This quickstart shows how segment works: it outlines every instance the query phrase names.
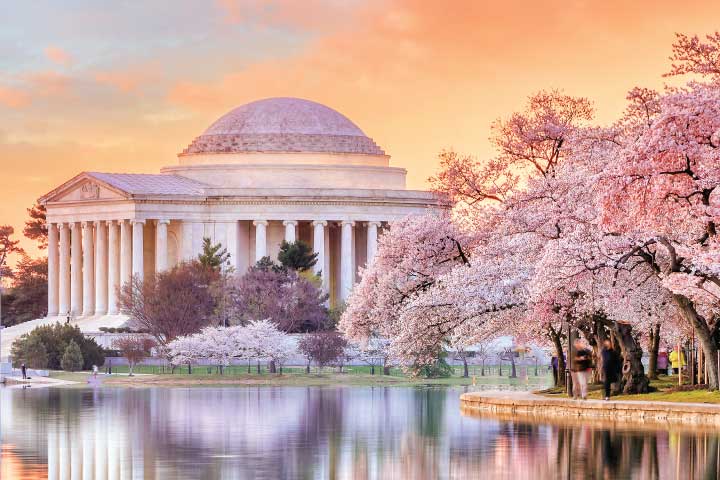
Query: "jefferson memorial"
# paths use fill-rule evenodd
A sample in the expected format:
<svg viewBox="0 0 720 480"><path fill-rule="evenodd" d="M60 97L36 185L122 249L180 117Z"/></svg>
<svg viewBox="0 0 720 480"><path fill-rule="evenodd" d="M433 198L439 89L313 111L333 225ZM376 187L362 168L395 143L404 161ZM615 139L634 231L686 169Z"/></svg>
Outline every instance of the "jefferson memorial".
<svg viewBox="0 0 720 480"><path fill-rule="evenodd" d="M311 101L293 98L270 98L243 105L222 116L178 154L178 161L155 174L82 172L38 200L47 208L48 236L48 317L100 318L118 314L117 290L134 275L144 277L199 255L204 236L227 247L235 272L243 273L264 255L276 259L282 240L307 242L319 256L316 268L333 305L345 299L358 279L358 270L374 256L379 235L389 222L442 206L429 192L406 189L406 170L390 166L388 155L352 121L331 108Z"/></svg>

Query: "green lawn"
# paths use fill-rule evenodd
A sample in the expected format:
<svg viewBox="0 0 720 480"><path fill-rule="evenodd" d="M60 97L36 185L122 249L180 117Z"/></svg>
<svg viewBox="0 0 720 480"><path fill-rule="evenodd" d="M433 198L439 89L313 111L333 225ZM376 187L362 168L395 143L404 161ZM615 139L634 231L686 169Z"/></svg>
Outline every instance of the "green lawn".
<svg viewBox="0 0 720 480"><path fill-rule="evenodd" d="M127 367L113 367L113 373L120 374L110 377L100 375L104 384L119 386L191 386L274 385L303 386L347 385L352 386L373 386L448 385L452 386L473 385L473 369L471 369L469 378L462 378L462 367L455 368L453 376L445 378L434 378L430 379L406 376L398 367L391 369L390 375L382 375L382 369L376 367L374 376L369 366L357 366L345 367L343 373L338 373L336 368L326 368L319 372L313 367L310 374L306 374L303 367L283 368L283 374L269 374L264 366L258 375L255 364L248 375L246 366L228 367L221 376L215 367L193 367L191 375L187 373L187 368L176 368L173 374L167 368L148 366L137 367L134 373L143 374L132 377L125 375L128 371ZM475 385L530 385L537 388L549 384L549 375L510 379L506 376L475 376ZM89 372L70 373L66 372L51 372L51 376L55 378L86 383ZM547 372L540 370L541 374Z"/></svg>
<svg viewBox="0 0 720 480"><path fill-rule="evenodd" d="M613 400L646 401L658 401L692 403L705 403L720 404L720 391L709 391L705 389L684 390L678 391L678 380L676 375L666 376L662 375L656 380L651 380L650 386L652 391L646 394L626 395L625 394L612 397ZM592 399L602 399L604 395L603 389L601 385L590 385L588 397ZM548 396L557 397L566 397L564 388L558 388L554 387L549 389L543 390L538 393ZM689 388L686 383L685 388Z"/></svg>

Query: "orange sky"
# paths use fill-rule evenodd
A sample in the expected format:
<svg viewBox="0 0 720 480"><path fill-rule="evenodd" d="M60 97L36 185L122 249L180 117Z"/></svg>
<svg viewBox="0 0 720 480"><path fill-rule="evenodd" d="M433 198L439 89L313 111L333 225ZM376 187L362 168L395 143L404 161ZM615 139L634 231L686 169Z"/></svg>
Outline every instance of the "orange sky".
<svg viewBox="0 0 720 480"><path fill-rule="evenodd" d="M408 169L409 187L422 188L436 167L438 151L448 147L484 158L493 155L487 139L491 121L523 107L525 96L539 89L560 88L573 95L585 95L596 103L598 121L609 122L623 109L625 92L635 85L661 87L674 32L705 34L716 29L720 6L714 1L597 2L589 1L537 2L504 1L491 3L472 1L438 2L405 0L378 2L325 0L256 2L223 0L213 3L177 1L170 10L163 2L148 1L139 6L96 2L58 3L6 6L8 27L0 31L0 193L0 224L10 223L20 230L33 200L81 171L152 172L176 161L174 156L221 114L237 105L263 97L296 96L321 102L347 115L392 156L391 163Z"/></svg>

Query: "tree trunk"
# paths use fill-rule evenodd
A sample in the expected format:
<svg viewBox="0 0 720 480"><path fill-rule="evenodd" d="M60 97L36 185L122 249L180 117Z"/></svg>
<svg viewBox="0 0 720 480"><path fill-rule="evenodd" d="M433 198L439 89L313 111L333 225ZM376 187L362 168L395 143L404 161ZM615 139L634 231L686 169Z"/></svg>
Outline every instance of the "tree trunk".
<svg viewBox="0 0 720 480"><path fill-rule="evenodd" d="M658 379L657 368L657 361L660 343L660 324L658 323L650 327L649 340L649 354L648 379Z"/></svg>
<svg viewBox="0 0 720 480"><path fill-rule="evenodd" d="M189 362L188 365L188 374L192 374L191 364Z"/></svg>
<svg viewBox="0 0 720 480"><path fill-rule="evenodd" d="M308 362L306 366L306 374L310 374L310 362Z"/></svg>
<svg viewBox="0 0 720 480"><path fill-rule="evenodd" d="M273 374L277 373L276 368L276 364L274 360L271 360L269 364L269 373Z"/></svg>
<svg viewBox="0 0 720 480"><path fill-rule="evenodd" d="M247 369L247 373L250 374L251 372L251 363L249 359L248 360Z"/></svg>
<svg viewBox="0 0 720 480"><path fill-rule="evenodd" d="M375 366L373 363L371 366L371 375L375 375Z"/></svg>
<svg viewBox="0 0 720 480"><path fill-rule="evenodd" d="M511 350L510 355L511 369L511 373L509 378L517 378L516 367L514 351L513 353Z"/></svg>
<svg viewBox="0 0 720 480"><path fill-rule="evenodd" d="M556 358L558 359L557 376L555 384L556 388L565 384L566 368L563 348L561 340L560 333L551 326L549 326L549 335L555 349L556 353Z"/></svg>
<svg viewBox="0 0 720 480"><path fill-rule="evenodd" d="M482 360L481 371L481 376L485 376L485 370L484 359Z"/></svg>
<svg viewBox="0 0 720 480"><path fill-rule="evenodd" d="M260 362L258 359L256 369L257 374L261 374L261 369Z"/></svg>
<svg viewBox="0 0 720 480"><path fill-rule="evenodd" d="M711 329L707 322L703 317L699 315L692 302L684 296L674 294L673 297L683 316L695 329L701 346L707 358L712 360L707 362L707 383L710 390L718 390L718 367L717 362L718 348L714 338L717 329L717 325Z"/></svg>
<svg viewBox="0 0 720 480"><path fill-rule="evenodd" d="M129 365L129 376L133 376L133 368L134 366L131 362Z"/></svg>
<svg viewBox="0 0 720 480"><path fill-rule="evenodd" d="M464 378L468 378L469 377L469 373L467 359L464 355L463 357L463 376Z"/></svg>
<svg viewBox="0 0 720 480"><path fill-rule="evenodd" d="M383 375L390 375L390 367L388 366L383 366Z"/></svg>
<svg viewBox="0 0 720 480"><path fill-rule="evenodd" d="M623 355L624 363L622 373L622 392L627 394L648 393L649 381L645 374L644 367L642 363L642 351L641 347L632 334L632 326L627 323L614 322L613 327L613 332L620 346Z"/></svg>

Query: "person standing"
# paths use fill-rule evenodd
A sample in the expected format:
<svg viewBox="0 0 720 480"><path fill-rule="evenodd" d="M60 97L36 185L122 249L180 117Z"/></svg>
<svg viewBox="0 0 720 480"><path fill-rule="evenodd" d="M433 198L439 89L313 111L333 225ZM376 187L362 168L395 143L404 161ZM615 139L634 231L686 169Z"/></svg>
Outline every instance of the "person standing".
<svg viewBox="0 0 720 480"><path fill-rule="evenodd" d="M552 370L554 385L559 385L558 376L558 357L554 355L553 355L551 359L551 363L550 367Z"/></svg>
<svg viewBox="0 0 720 480"><path fill-rule="evenodd" d="M573 398L576 399L580 398L584 400L587 398L587 391L590 372L592 365L592 352L588 349L586 345L582 340L578 339L574 343L575 354L572 360L571 374L573 383Z"/></svg>
<svg viewBox="0 0 720 480"><path fill-rule="evenodd" d="M669 357L674 374L678 374L681 368L686 367L686 361L684 353L677 345L670 354L670 357Z"/></svg>
<svg viewBox="0 0 720 480"><path fill-rule="evenodd" d="M27 378L27 370L26 365L27 364L23 363L21 365L21 371L23 380L26 380Z"/></svg>
<svg viewBox="0 0 720 480"><path fill-rule="evenodd" d="M657 373L659 374L668 375L668 354L666 349L662 348L658 353L657 360Z"/></svg>
<svg viewBox="0 0 720 480"><path fill-rule="evenodd" d="M620 370L620 358L617 352L612 347L612 345L609 339L604 339L601 353L604 390L604 400L608 401L611 394L611 389L612 383L617 382Z"/></svg>

